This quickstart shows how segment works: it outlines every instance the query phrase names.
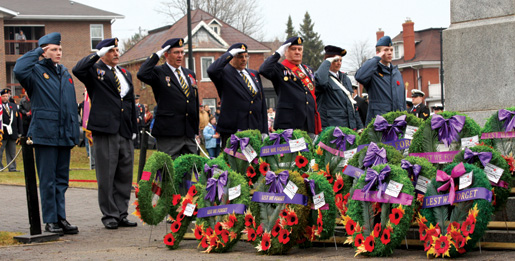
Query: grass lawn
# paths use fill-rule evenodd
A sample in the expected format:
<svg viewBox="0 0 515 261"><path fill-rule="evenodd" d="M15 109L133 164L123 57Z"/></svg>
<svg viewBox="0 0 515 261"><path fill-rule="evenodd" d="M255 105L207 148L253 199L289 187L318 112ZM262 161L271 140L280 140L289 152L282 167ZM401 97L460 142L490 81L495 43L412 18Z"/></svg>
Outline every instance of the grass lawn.
<svg viewBox="0 0 515 261"><path fill-rule="evenodd" d="M13 245L20 244L22 244L12 237L21 235L24 233L18 232L10 232L0 231L0 246Z"/></svg>

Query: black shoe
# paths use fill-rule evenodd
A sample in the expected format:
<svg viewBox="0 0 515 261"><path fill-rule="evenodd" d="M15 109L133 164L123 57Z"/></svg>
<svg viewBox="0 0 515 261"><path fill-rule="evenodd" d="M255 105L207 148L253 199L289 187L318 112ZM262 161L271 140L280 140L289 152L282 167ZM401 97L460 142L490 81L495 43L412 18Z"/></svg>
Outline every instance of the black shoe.
<svg viewBox="0 0 515 261"><path fill-rule="evenodd" d="M118 222L114 220L105 222L104 223L105 228L110 229L118 229Z"/></svg>
<svg viewBox="0 0 515 261"><path fill-rule="evenodd" d="M134 222L129 221L126 217L122 219L121 219L119 223L118 224L119 227L136 227L138 223Z"/></svg>
<svg viewBox="0 0 515 261"><path fill-rule="evenodd" d="M65 235L63 230L59 225L58 223L47 223L45 227L45 231L52 233L55 233L60 235L61 236Z"/></svg>
<svg viewBox="0 0 515 261"><path fill-rule="evenodd" d="M13 169L15 170L9 170L9 172L20 172L20 170L19 170Z"/></svg>
<svg viewBox="0 0 515 261"><path fill-rule="evenodd" d="M72 225L65 219L60 219L58 223L59 227L63 229L64 234L77 234L79 231L77 226Z"/></svg>

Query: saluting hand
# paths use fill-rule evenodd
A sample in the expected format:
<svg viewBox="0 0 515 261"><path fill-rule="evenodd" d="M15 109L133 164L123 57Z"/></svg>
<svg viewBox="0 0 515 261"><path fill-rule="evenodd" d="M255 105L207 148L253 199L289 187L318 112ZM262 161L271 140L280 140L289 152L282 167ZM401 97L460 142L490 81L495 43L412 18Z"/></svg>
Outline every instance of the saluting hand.
<svg viewBox="0 0 515 261"><path fill-rule="evenodd" d="M278 48L276 52L278 53L282 56L284 56L285 53L287 48L291 45L291 43L287 43L285 44L284 44Z"/></svg>
<svg viewBox="0 0 515 261"><path fill-rule="evenodd" d="M156 54L159 58L160 57L169 49L170 49L171 45L168 45L166 46L162 49L156 52Z"/></svg>
<svg viewBox="0 0 515 261"><path fill-rule="evenodd" d="M384 47L381 51L382 52L380 52L375 55L383 59L385 55L386 52L384 51Z"/></svg>
<svg viewBox="0 0 515 261"><path fill-rule="evenodd" d="M233 56L237 55L237 54L245 52L247 50L240 48L235 48L229 51L229 53Z"/></svg>
<svg viewBox="0 0 515 261"><path fill-rule="evenodd" d="M325 59L331 63L335 62L334 61L334 60L342 58L340 56L336 55L337 56L327 58Z"/></svg>
<svg viewBox="0 0 515 261"><path fill-rule="evenodd" d="M41 55L43 57L45 57L46 52L50 46L46 45L48 46L46 46L42 48L43 52Z"/></svg>
<svg viewBox="0 0 515 261"><path fill-rule="evenodd" d="M99 57L102 57L110 50L116 46L112 45L111 46L103 47L96 53Z"/></svg>

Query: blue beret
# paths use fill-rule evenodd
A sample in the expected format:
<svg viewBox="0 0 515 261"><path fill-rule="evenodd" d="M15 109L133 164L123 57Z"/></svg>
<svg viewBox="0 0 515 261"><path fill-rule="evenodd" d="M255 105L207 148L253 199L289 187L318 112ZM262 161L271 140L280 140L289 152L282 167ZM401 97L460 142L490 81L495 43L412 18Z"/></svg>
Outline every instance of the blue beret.
<svg viewBox="0 0 515 261"><path fill-rule="evenodd" d="M328 45L324 47L325 53L327 55L337 55L342 56L342 57L346 55L347 51L345 49L338 47L330 45Z"/></svg>
<svg viewBox="0 0 515 261"><path fill-rule="evenodd" d="M41 46L47 44L51 44L60 45L61 43L61 34L57 32L55 32L45 35L38 40L38 46Z"/></svg>
<svg viewBox="0 0 515 261"><path fill-rule="evenodd" d="M246 53L247 51L248 53L248 48L246 44L242 43L238 43L231 45L227 51L228 52L233 49L239 49L237 48L244 49Z"/></svg>
<svg viewBox="0 0 515 261"><path fill-rule="evenodd" d="M294 45L301 45L303 44L303 40L302 38L297 36L294 36L286 40L283 44L283 45L289 43L291 43L292 47Z"/></svg>
<svg viewBox="0 0 515 261"><path fill-rule="evenodd" d="M378 41L376 45L376 47L381 46L392 46L392 41L390 37L388 36L385 36L381 37Z"/></svg>
<svg viewBox="0 0 515 261"><path fill-rule="evenodd" d="M170 45L170 49L176 47L183 47L184 45L184 39L182 38L173 38L168 40L160 47L163 48L169 45Z"/></svg>
<svg viewBox="0 0 515 261"><path fill-rule="evenodd" d="M114 37L116 38L111 38L102 40L102 41L97 44L96 49L99 50L104 47L106 47L114 45L116 48L118 45L118 38Z"/></svg>

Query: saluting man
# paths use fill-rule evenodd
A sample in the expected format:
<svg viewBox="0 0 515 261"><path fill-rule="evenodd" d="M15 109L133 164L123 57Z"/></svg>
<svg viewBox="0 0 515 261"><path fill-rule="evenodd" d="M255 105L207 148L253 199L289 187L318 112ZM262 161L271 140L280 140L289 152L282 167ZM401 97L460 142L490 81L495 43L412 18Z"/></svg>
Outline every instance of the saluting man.
<svg viewBox="0 0 515 261"><path fill-rule="evenodd" d="M180 38L174 38L168 40L162 45L162 49L151 55L142 65L137 75L138 78L145 83L151 85L157 105L154 124L152 130L152 134L156 139L157 150L166 153L175 159L177 157L184 154L197 154L197 148L195 140L195 136L199 134L199 100L195 73L188 69L182 67L184 56L184 39ZM156 66L163 53L167 61L164 65Z"/></svg>
<svg viewBox="0 0 515 261"><path fill-rule="evenodd" d="M409 111L410 114L413 114L419 118L420 118L424 120L428 118L429 118L430 114L429 108L423 103L423 98L426 94L420 90L416 89L414 89L410 92L412 92L412 100L413 106Z"/></svg>
<svg viewBox="0 0 515 261"><path fill-rule="evenodd" d="M100 209L103 215L102 222L107 229L116 229L120 227L134 227L138 224L128 220L128 206L132 185L134 149L133 141L136 137L137 127L134 89L130 72L118 66L119 60L118 38L110 38L102 41L96 46L97 52L89 55L80 60L73 69L74 75L85 84L91 103L91 109L87 129L92 131L93 141L93 151L95 159L95 167L98 184L98 197Z"/></svg>
<svg viewBox="0 0 515 261"><path fill-rule="evenodd" d="M272 81L275 91L278 97L276 116L274 123L274 129L300 129L306 131L312 138L317 134L321 132L321 123L320 116L317 110L315 90L315 81L312 69L309 66L302 64L303 50L303 38L295 36L285 41L281 47L261 65L259 72L266 78ZM284 54L286 58L281 64L278 61Z"/></svg>
<svg viewBox="0 0 515 261"><path fill-rule="evenodd" d="M249 58L247 45L243 43L236 43L229 47L226 53L221 56L214 62L209 67L207 71L210 78L214 83L221 101L221 111L219 121L216 127L216 131L220 133L222 141L222 147L225 147L228 138L238 130L257 129L263 134L268 133L267 120L266 102L263 96L263 88L258 71L246 68Z"/></svg>

